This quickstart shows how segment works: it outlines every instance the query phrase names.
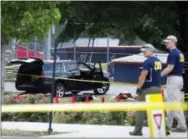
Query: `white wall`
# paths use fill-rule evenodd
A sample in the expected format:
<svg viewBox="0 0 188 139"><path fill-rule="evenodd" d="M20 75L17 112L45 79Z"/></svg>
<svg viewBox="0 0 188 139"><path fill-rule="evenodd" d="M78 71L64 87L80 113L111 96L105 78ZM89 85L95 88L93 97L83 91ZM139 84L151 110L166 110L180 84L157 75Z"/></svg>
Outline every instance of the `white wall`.
<svg viewBox="0 0 188 139"><path fill-rule="evenodd" d="M96 38L94 41L94 46L107 46L107 38ZM81 38L76 41L76 46L88 46L89 41L89 38ZM118 46L119 44L119 39L109 39L109 46ZM89 47L90 46L92 46L93 41L91 40Z"/></svg>
<svg viewBox="0 0 188 139"><path fill-rule="evenodd" d="M107 38L96 38L94 42L94 46L107 46ZM78 38L80 39L76 40L75 45L78 46L88 46L89 40L89 38ZM109 41L109 46L118 46L119 44L119 39L114 39L110 38ZM71 41L63 43L62 46L63 47L70 47L72 46L73 48L74 44L72 41L71 39ZM92 46L92 42L93 44L92 39L89 46ZM61 47L61 44L59 44L58 47Z"/></svg>

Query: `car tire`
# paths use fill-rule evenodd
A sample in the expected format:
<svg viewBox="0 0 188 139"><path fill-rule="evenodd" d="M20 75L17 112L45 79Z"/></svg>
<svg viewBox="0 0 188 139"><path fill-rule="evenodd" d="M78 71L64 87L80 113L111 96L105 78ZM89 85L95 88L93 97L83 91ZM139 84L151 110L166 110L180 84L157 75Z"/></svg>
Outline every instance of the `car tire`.
<svg viewBox="0 0 188 139"><path fill-rule="evenodd" d="M108 83L104 83L102 88L100 88L94 89L94 94L97 95L105 95L109 89L110 85Z"/></svg>
<svg viewBox="0 0 188 139"><path fill-rule="evenodd" d="M56 85L56 92L60 98L65 96L66 89L65 88L64 84L61 82L57 82Z"/></svg>

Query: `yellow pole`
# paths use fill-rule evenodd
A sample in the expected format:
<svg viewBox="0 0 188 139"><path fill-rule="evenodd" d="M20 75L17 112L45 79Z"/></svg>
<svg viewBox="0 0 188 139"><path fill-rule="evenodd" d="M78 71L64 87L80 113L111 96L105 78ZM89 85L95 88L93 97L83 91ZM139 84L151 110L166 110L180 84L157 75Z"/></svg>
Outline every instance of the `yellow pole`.
<svg viewBox="0 0 188 139"><path fill-rule="evenodd" d="M147 110L148 120L148 124L150 132L151 138L160 137L165 137L166 135L166 131L165 116L164 111L162 109L158 108L159 109L151 109ZM157 102L163 103L163 99L162 94L151 94L146 96L146 102L151 104Z"/></svg>

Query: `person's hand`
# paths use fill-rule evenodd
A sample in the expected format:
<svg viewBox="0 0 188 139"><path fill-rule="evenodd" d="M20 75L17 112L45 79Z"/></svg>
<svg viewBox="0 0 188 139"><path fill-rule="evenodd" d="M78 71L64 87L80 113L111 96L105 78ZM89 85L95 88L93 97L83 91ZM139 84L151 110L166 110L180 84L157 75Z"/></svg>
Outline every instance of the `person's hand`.
<svg viewBox="0 0 188 139"><path fill-rule="evenodd" d="M136 93L138 96L141 95L142 91L141 88L137 88Z"/></svg>

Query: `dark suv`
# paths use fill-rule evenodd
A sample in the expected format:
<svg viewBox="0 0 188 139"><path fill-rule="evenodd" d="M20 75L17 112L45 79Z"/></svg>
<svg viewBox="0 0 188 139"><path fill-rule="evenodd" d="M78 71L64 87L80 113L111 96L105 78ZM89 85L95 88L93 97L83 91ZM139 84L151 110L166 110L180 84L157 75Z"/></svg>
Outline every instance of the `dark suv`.
<svg viewBox="0 0 188 139"><path fill-rule="evenodd" d="M57 62L56 60L55 80L55 84L56 92L59 93L60 97L63 97L66 93L67 92L71 92L75 94L81 91L93 90L95 94L99 94L104 95L109 89L110 84L106 82L110 81L109 80L109 77L107 73L103 72L102 69L101 64L98 62L91 66L85 63L72 60L58 60ZM52 81L53 69L53 62L52 60L46 61L40 60L42 59L32 58L26 58L28 59L21 58L23 59L19 59L13 60L9 63L12 64L21 64L18 71L15 84L17 90L21 90L26 92L35 94L38 93L47 93L51 92ZM80 81L82 80L101 81L106 81L104 82L92 82ZM98 64L100 66L95 66ZM79 80L74 80L74 79L78 79Z"/></svg>

